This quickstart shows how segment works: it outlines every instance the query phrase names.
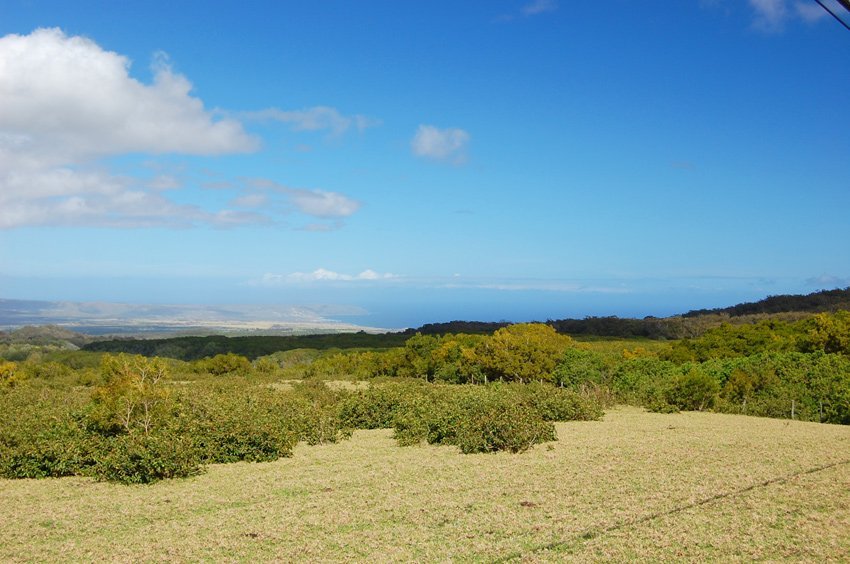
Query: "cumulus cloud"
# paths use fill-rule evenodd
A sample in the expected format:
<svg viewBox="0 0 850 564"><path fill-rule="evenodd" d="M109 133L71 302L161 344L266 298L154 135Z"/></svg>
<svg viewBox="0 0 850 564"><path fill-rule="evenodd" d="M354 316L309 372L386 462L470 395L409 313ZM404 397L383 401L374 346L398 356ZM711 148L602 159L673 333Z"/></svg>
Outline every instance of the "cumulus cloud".
<svg viewBox="0 0 850 564"><path fill-rule="evenodd" d="M143 84L129 76L130 61L118 54L104 50L91 40L81 37L68 37L60 29L39 29L28 35L10 35L0 38L0 74L3 78L3 86L0 90L0 128L7 138L11 135L15 140L3 146L7 155L19 156L22 151L55 164L96 156L134 152L209 155L254 151L259 141L246 133L239 122L231 119L214 120L201 101L190 95L192 85L184 76L174 73L163 55L154 58L154 84Z"/></svg>
<svg viewBox="0 0 850 564"><path fill-rule="evenodd" d="M361 115L344 116L335 108L324 106L318 106L310 108L286 111L275 108L246 113L245 116L251 119L263 121L277 121L289 124L293 131L318 131L327 130L331 135L336 136L342 135L352 128L361 131L381 124L380 120Z"/></svg>
<svg viewBox="0 0 850 564"><path fill-rule="evenodd" d="M371 269L367 269L356 275L344 274L321 268L319 268L311 272L306 273L302 272L297 272L289 274L278 274L266 273L259 280L254 282L255 285L268 286L277 286L295 283L334 282L378 281L399 278L395 275L390 273L379 273Z"/></svg>
<svg viewBox="0 0 850 564"><path fill-rule="evenodd" d="M254 151L260 143L233 119L215 119L199 99L190 94L192 86L186 78L172 71L164 54L154 57L154 83L146 85L129 76L130 63L124 56L104 50L88 38L66 36L60 29L39 29L28 35L8 35L0 38L0 211L0 229L31 225L91 225L106 226L185 225L199 222L232 224L248 219L245 215L206 212L197 207L177 204L160 193L180 187L178 179L162 175L147 182L111 173L97 163L100 158L128 153L214 155Z"/></svg>
<svg viewBox="0 0 850 564"><path fill-rule="evenodd" d="M464 163L467 157L466 150L471 136L465 130L457 128L440 129L430 125L420 125L411 142L411 147L414 154L421 157L458 164Z"/></svg>
<svg viewBox="0 0 850 564"><path fill-rule="evenodd" d="M136 177L111 172L102 159L115 155L172 153L205 156L250 152L259 149L259 140L246 132L241 123L224 112L207 110L201 100L192 95L189 79L173 71L166 53L155 53L152 61L153 81L147 85L129 76L130 60L119 54L105 50L88 38L68 36L59 29L38 29L30 34L0 36L0 229L44 225L122 227L210 225L220 227L275 222L276 216L295 212L330 223L314 223L316 230L340 228L342 219L356 212L362 204L338 192L286 187L270 181L258 181L251 185L219 178L201 186L234 192L225 208L208 210L200 206L175 202L170 193L184 189L182 178L147 161L156 174ZM364 115L344 116L333 108L318 107L294 112L272 111L266 118L283 121L300 130L327 130L336 136L352 128L363 129L377 123Z"/></svg>

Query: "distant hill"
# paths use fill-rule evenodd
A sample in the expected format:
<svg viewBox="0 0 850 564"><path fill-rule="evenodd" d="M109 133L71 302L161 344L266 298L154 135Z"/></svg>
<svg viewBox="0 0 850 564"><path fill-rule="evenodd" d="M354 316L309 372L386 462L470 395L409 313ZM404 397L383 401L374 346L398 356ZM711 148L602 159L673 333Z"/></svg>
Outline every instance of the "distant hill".
<svg viewBox="0 0 850 564"><path fill-rule="evenodd" d="M832 312L840 310L850 310L850 287L843 289L824 290L805 295L786 295L770 296L756 302L747 302L724 308L692 310L681 316L687 318L718 314L724 314L734 317L762 314L773 314L789 312L805 312L809 313Z"/></svg>
<svg viewBox="0 0 850 564"><path fill-rule="evenodd" d="M695 310L679 315L664 318L648 317L641 319L612 316L550 320L546 321L560 333L576 336L625 338L666 339L692 338L702 335L705 331L722 323L744 324L757 322L767 316L779 317L786 321L793 321L816 313L850 309L850 288L845 289L825 290L806 295L788 295L770 296L760 301L723 308ZM491 333L508 324L504 322L494 323L467 321L450 321L452 322L427 324L415 329L408 329L405 334Z"/></svg>
<svg viewBox="0 0 850 564"><path fill-rule="evenodd" d="M6 332L0 332L0 343L15 344L24 344L46 346L46 345L59 346L67 348L77 348L93 341L90 336L78 333L56 325L45 325L43 326L25 326L18 329Z"/></svg>
<svg viewBox="0 0 850 564"><path fill-rule="evenodd" d="M253 359L277 352L303 348L320 350L365 348L370 349L382 349L403 346L408 336L401 333L372 334L361 331L356 333L341 333L285 336L239 336L229 337L220 335L206 336L186 336L158 339L134 339L130 338L96 341L84 346L83 350L97 352L140 354L146 356L159 356L185 360L194 360L219 354L234 353Z"/></svg>
<svg viewBox="0 0 850 564"><path fill-rule="evenodd" d="M407 335L413 335L417 333L425 335L454 334L460 333L469 334L490 334L503 327L504 327L512 324L506 321L498 322L487 322L454 320L449 322L429 323L416 328L406 329L403 333Z"/></svg>

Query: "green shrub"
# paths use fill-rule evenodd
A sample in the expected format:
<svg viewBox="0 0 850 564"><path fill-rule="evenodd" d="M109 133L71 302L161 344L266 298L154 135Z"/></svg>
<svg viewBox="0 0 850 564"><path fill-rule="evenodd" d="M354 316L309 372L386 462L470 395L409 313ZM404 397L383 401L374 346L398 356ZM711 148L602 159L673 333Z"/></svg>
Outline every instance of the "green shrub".
<svg viewBox="0 0 850 564"><path fill-rule="evenodd" d="M288 401L289 395L265 389L214 388L205 390L195 390L183 392L178 399L179 416L174 423L176 431L191 440L203 463L224 463L240 461L269 461L289 456L299 439L300 423L294 415L302 413Z"/></svg>
<svg viewBox="0 0 850 564"><path fill-rule="evenodd" d="M433 386L421 395L412 397L398 407L394 421L395 438L400 445L413 445L425 440L430 444L444 444L457 446L465 453L505 450L512 452L522 452L534 444L555 439L554 428L528 400L508 386Z"/></svg>
<svg viewBox="0 0 850 564"><path fill-rule="evenodd" d="M591 384L599 385L607 382L608 370L604 358L600 353L575 347L571 347L564 352L554 371L554 380L556 384L570 388L577 389L584 385Z"/></svg>
<svg viewBox="0 0 850 564"><path fill-rule="evenodd" d="M603 409L596 396L589 394L581 394L572 390L557 387L547 384L535 382L527 384L510 384L505 387L526 403L546 421L598 420L604 414Z"/></svg>
<svg viewBox="0 0 850 564"><path fill-rule="evenodd" d="M252 374L252 365L248 358L232 353L218 354L212 357L200 360L195 363L195 368L198 373L207 373L216 376L223 376L229 374L244 376Z"/></svg>
<svg viewBox="0 0 850 564"><path fill-rule="evenodd" d="M7 478L38 478L86 475L95 462L99 452L97 439L86 433L71 421L67 420L54 421L47 422L44 427L13 437L6 435L0 439L0 476Z"/></svg>
<svg viewBox="0 0 850 564"><path fill-rule="evenodd" d="M638 405L645 405L655 397L662 390L667 387L672 378L680 372L680 368L671 362L650 358L635 358L624 360L615 370L612 379L612 390L622 402Z"/></svg>
<svg viewBox="0 0 850 564"><path fill-rule="evenodd" d="M667 403L681 410L701 411L712 407L721 388L716 380L704 372L697 366L692 366L683 374L678 375L673 378L665 394Z"/></svg>
<svg viewBox="0 0 850 564"><path fill-rule="evenodd" d="M84 474L93 463L96 447L96 438L91 437L80 424L76 414L87 399L84 394L54 388L39 380L25 382L0 394L0 476L8 478L35 478L54 477Z"/></svg>
<svg viewBox="0 0 850 564"><path fill-rule="evenodd" d="M146 484L165 479L187 477L201 473L201 459L191 440L171 432L159 432L150 434L137 433L117 436L105 440L104 452L92 469L92 475L100 480L128 484Z"/></svg>
<svg viewBox="0 0 850 564"><path fill-rule="evenodd" d="M463 453L471 453L505 451L516 453L522 452L539 443L556 440L554 425L544 420L539 413L523 402L510 396L491 395L467 407L456 431L455 443Z"/></svg>
<svg viewBox="0 0 850 564"><path fill-rule="evenodd" d="M679 413L680 409L676 406L669 403L662 398L656 397L649 401L646 406L647 410L654 413L660 413L664 414Z"/></svg>
<svg viewBox="0 0 850 564"><path fill-rule="evenodd" d="M367 389L354 392L341 399L338 412L343 425L350 428L363 429L392 428L398 412L402 406L417 398L422 397L425 392L425 388L420 380L408 380L410 381L372 383Z"/></svg>

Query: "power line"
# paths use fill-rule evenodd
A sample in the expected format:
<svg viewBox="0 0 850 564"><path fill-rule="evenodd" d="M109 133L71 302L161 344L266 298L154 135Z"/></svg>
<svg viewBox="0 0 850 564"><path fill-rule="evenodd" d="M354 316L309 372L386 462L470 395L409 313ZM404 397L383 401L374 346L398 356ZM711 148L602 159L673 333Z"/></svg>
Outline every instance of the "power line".
<svg viewBox="0 0 850 564"><path fill-rule="evenodd" d="M850 12L850 0L815 0L820 6L838 21L846 28L850 31L850 23L841 17L837 12L843 9L846 18ZM828 3L831 6L827 6Z"/></svg>

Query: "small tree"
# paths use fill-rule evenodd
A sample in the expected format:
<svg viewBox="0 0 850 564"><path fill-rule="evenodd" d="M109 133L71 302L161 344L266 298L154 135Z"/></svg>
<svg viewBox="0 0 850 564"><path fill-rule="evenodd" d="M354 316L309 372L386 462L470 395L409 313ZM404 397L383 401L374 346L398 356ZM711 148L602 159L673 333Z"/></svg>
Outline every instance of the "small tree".
<svg viewBox="0 0 850 564"><path fill-rule="evenodd" d="M251 362L245 357L231 352L226 354L219 354L212 357L203 359L197 362L196 369L200 372L205 372L216 376L220 376L230 374L247 375L251 373L252 369Z"/></svg>
<svg viewBox="0 0 850 564"><path fill-rule="evenodd" d="M558 334L551 326L538 323L514 324L498 330L491 337L483 340L477 348L478 356L484 370L493 377L510 381L528 382L533 380L554 381L553 372L564 351L572 345L572 339L568 336Z"/></svg>
<svg viewBox="0 0 850 564"><path fill-rule="evenodd" d="M106 355L102 361L101 370L105 383L93 392L93 404L90 414L90 420L99 430L109 433L121 432L128 433L140 431L148 435L164 414L168 392L162 381L169 376L168 366L164 360L159 358L150 359L139 355L120 354L116 356Z"/></svg>

